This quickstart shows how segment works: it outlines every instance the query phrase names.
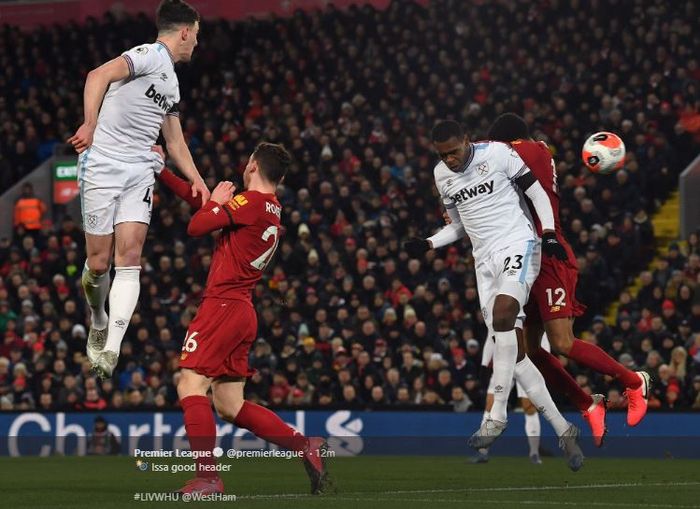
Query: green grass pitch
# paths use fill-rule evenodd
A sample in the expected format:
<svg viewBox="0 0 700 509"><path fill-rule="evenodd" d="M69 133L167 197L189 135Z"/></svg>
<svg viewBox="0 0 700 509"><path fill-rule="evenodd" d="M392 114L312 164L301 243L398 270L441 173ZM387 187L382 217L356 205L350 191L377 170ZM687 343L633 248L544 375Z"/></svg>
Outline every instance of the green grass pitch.
<svg viewBox="0 0 700 509"><path fill-rule="evenodd" d="M181 486L192 474L146 471L138 471L134 457L50 457L0 458L2 506L15 509L44 507L52 509L177 507L286 508L351 508L500 507L649 508L700 507L700 462L688 460L589 459L579 473L569 472L562 458L545 458L542 466L531 465L527 458L495 457L487 465L470 465L464 457L404 457L365 456L329 459L329 467L338 493L316 497L308 494L308 482L301 464L297 459L259 459L229 460L231 470L222 474L227 493L237 495L236 502L139 502L134 500L134 493L153 492L168 492ZM154 462L187 464L186 459Z"/></svg>

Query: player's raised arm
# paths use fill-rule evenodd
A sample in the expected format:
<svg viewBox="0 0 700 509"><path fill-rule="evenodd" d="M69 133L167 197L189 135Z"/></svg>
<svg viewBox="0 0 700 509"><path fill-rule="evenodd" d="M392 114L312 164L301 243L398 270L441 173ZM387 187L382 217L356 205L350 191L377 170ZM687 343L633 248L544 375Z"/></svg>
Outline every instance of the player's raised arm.
<svg viewBox="0 0 700 509"><path fill-rule="evenodd" d="M125 56L120 56L94 69L88 73L84 89L84 122L67 142L72 144L76 151L80 153L87 149L92 143L100 106L110 84L128 78L131 74L130 67Z"/></svg>
<svg viewBox="0 0 700 509"><path fill-rule="evenodd" d="M188 147L185 141L179 118L176 111L167 114L162 126L162 131L169 154L180 171L188 178L191 183L191 197L201 194L203 206L209 199L210 193L196 167Z"/></svg>
<svg viewBox="0 0 700 509"><path fill-rule="evenodd" d="M201 236L233 224L233 218L228 203L232 199L235 188L233 182L225 181L218 184L212 193L210 198L192 217L188 226L188 234L192 236Z"/></svg>

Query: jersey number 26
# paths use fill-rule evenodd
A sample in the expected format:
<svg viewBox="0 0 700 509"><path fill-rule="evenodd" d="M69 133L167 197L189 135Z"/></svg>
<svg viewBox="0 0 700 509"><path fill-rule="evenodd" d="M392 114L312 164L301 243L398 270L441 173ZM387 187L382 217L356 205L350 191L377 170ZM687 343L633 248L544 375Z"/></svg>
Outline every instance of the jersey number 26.
<svg viewBox="0 0 700 509"><path fill-rule="evenodd" d="M278 245L278 227L274 225L270 225L263 233L261 237L263 241L267 242L271 235L274 239L273 245L258 257L250 263L251 266L260 271L264 271L272 257Z"/></svg>

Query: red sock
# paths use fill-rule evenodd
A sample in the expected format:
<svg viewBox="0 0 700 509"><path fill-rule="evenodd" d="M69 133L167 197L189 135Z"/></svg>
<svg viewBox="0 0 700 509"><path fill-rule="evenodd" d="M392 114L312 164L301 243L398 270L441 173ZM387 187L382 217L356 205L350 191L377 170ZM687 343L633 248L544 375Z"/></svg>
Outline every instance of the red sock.
<svg viewBox="0 0 700 509"><path fill-rule="evenodd" d="M542 374L549 386L555 388L564 395L582 412L588 410L593 403L592 397L581 389L572 376L566 371L561 363L554 355L540 347L532 354L528 354L532 361Z"/></svg>
<svg viewBox="0 0 700 509"><path fill-rule="evenodd" d="M299 433L282 421L277 414L257 404L245 401L234 422L236 426L247 429L257 436L265 440L290 450L299 451L303 450L307 444L307 439L300 433Z"/></svg>
<svg viewBox="0 0 700 509"><path fill-rule="evenodd" d="M618 379L624 384L626 388L637 389L641 384L641 379L637 374L629 370L616 361L596 345L575 338L568 357L572 360L588 367L598 372Z"/></svg>
<svg viewBox="0 0 700 509"><path fill-rule="evenodd" d="M186 397L181 399L180 403L184 413L184 421L191 451L195 451L208 452L209 457L200 457L196 459L197 469L197 477L214 478L219 477L213 467L217 464L212 452L216 443L216 426L214 416L209 399L205 396L196 395Z"/></svg>

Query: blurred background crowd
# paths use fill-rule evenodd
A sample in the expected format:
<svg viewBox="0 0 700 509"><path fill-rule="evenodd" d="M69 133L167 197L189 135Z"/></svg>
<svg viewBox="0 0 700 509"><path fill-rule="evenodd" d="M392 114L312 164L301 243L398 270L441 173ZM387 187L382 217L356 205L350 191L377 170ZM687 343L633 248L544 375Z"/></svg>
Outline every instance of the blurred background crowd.
<svg viewBox="0 0 700 509"><path fill-rule="evenodd" d="M677 176L700 148L700 34L691 24L700 15L696 2L612 1L613 8L569 2L476 3L435 0L427 8L396 1L385 12L366 7L297 14L287 19L204 22L192 63L178 68L181 90L180 117L193 157L211 189L220 179L237 180L254 145L263 140L283 143L294 156L293 168L279 191L285 229L276 256L254 295L259 317L259 337L251 351L251 365L258 370L245 387L248 397L272 406L311 406L365 409L408 406L468 410L482 410L485 396L479 365L484 332L468 239L413 260L400 247L408 236L427 236L442 225L442 210L431 179L436 157L430 147L430 129L438 119L453 118L463 122L472 139L483 139L490 123L502 112L514 111L526 117L535 138L548 142L557 162L561 199L561 222L579 260L578 299L589 307L575 327L581 338L596 342L624 364L649 371L658 381L651 407L700 409L700 247L697 234L672 249L642 276L643 288L635 299L623 289L651 262L656 246L650 216L677 186ZM128 329L115 378L100 382L90 375L84 352L88 323L80 282L85 242L77 220L65 215L52 225L18 223L13 238L0 239L0 406L4 410L42 409L175 408L178 359L185 331L196 310L211 260L212 238L187 238L188 206L160 188L142 264L140 303ZM81 122L83 78L90 69L155 36L155 28L147 17L106 17L82 25L52 26L26 33L0 26L0 185L5 189L54 152ZM580 148L588 133L611 130L623 137L629 155L625 169L611 176L592 176L580 162ZM616 407L626 404L617 384L568 362L567 366L586 390L607 393ZM618 297L621 302L616 323L608 326L601 316Z"/></svg>

